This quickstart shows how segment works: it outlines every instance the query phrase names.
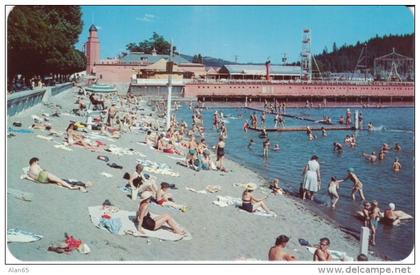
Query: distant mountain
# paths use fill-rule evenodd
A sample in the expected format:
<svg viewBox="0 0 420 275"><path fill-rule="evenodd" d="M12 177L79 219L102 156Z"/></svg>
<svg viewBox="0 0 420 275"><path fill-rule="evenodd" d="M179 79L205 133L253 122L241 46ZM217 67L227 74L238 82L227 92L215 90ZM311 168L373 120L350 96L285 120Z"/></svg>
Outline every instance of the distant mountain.
<svg viewBox="0 0 420 275"><path fill-rule="evenodd" d="M223 60L225 59L210 57L207 56L203 57L203 62L206 67L222 67L223 65L232 64L240 64L231 61ZM184 58L190 62L192 62L193 58L193 56L182 54L179 55Z"/></svg>

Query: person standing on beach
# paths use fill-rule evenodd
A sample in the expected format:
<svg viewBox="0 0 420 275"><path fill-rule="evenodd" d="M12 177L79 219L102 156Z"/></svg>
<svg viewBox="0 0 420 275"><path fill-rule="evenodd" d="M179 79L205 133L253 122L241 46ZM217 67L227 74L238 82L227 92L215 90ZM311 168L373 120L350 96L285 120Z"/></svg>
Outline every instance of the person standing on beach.
<svg viewBox="0 0 420 275"><path fill-rule="evenodd" d="M321 238L320 241L319 248L316 249L313 256L313 261L332 261L332 257L330 252L328 249L328 248L330 244L330 240L327 238Z"/></svg>
<svg viewBox="0 0 420 275"><path fill-rule="evenodd" d="M286 247L289 240L288 236L283 235L281 235L277 237L275 244L275 246L271 247L269 251L268 256L269 261L292 261L296 260L296 257L285 252L284 250Z"/></svg>
<svg viewBox="0 0 420 275"><path fill-rule="evenodd" d="M263 156L266 160L268 157L268 153L270 145L269 139L267 136L263 142Z"/></svg>
<svg viewBox="0 0 420 275"><path fill-rule="evenodd" d="M303 190L304 188L303 197L304 200L309 192L310 201L311 199L312 201L314 197L314 193L315 193L320 190L321 182L320 170L320 166L318 162L318 157L314 154L305 166L303 172L304 177L303 184Z"/></svg>
<svg viewBox="0 0 420 275"><path fill-rule="evenodd" d="M218 163L218 169L224 172L227 172L227 170L225 169L223 161L224 161L225 148L225 144L224 139L221 135L219 138L219 142L217 144L215 149L216 151L217 160L216 160Z"/></svg>
<svg viewBox="0 0 420 275"><path fill-rule="evenodd" d="M363 185L362 183L354 172L354 170L353 168L349 168L347 177L342 180L344 181L349 179L353 182L353 186L352 193L351 195L353 200L355 200L355 193L358 191L362 200L365 200L365 197L363 191Z"/></svg>

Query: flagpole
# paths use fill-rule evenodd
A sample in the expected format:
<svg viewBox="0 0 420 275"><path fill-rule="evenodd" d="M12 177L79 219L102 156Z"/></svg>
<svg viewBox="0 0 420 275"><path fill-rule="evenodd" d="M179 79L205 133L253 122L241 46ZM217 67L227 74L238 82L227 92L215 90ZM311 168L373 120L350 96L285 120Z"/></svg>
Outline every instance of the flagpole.
<svg viewBox="0 0 420 275"><path fill-rule="evenodd" d="M173 67L172 56L173 52L172 39L171 42L170 49L169 62L168 60L169 65L167 66L168 78L168 89L167 108L166 126L166 130L168 130L170 128L171 116L171 104L172 84L172 75Z"/></svg>

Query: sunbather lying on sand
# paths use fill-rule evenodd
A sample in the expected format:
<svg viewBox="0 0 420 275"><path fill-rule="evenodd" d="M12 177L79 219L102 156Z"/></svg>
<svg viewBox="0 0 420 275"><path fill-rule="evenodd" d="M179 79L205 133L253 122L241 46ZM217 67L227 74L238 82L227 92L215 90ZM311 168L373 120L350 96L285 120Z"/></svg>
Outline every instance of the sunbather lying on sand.
<svg viewBox="0 0 420 275"><path fill-rule="evenodd" d="M153 196L153 192L146 191L142 193L141 199L137 213L136 224L137 229L141 234L145 234L144 229L150 230L154 231L159 229L163 225L167 224L173 230L175 234L184 235L185 231L181 230L177 225L173 218L170 215L166 214L161 215L154 218L151 217L149 211L149 207L151 200Z"/></svg>
<svg viewBox="0 0 420 275"><path fill-rule="evenodd" d="M87 192L86 188L81 186L73 186L67 183L63 180L53 174L42 169L39 164L39 159L35 157L31 158L29 162L30 166L28 173L29 180L33 180L42 183L54 183L62 187L64 187L73 190L79 190L83 192Z"/></svg>
<svg viewBox="0 0 420 275"><path fill-rule="evenodd" d="M60 134L52 128L51 124L47 123L36 123L32 124L31 128L34 129L44 130L48 131L49 135L60 136Z"/></svg>

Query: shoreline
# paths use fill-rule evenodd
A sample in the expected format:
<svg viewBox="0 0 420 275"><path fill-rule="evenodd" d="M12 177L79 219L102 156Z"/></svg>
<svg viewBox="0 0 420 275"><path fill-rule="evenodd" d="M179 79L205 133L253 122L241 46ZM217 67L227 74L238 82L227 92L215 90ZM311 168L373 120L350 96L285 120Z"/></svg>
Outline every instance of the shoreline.
<svg viewBox="0 0 420 275"><path fill-rule="evenodd" d="M300 261L311 262L312 256L298 243L298 238L303 238L314 244L327 235L331 240L331 249L344 251L355 259L359 250L358 243L325 218L313 214L310 208L302 204L291 196L270 196L267 200L267 205L279 215L275 219L243 213L232 206L220 208L211 203L219 196L241 197L242 188L233 186L234 183L256 182L259 186L265 183L265 176L235 161L226 158L226 168L234 172L205 171L197 172L178 165L171 156L151 149L147 146L139 146L136 142L144 140L144 133L135 132L125 134L118 140L109 143L124 147L131 148L145 155L145 159L167 164L182 176L178 177L154 174L159 180L177 184L178 190L173 191L177 202L188 204L192 208L185 213L172 209L151 205L151 212L159 214L168 213L178 222L190 231L193 237L192 241L168 242L161 242L156 239L149 239L115 235L97 228L91 223L86 207L100 204L106 199L110 199L113 204L124 210L135 211L138 205L138 200L132 201L123 193L117 191L118 187L127 183L121 179L123 172L132 172L138 156L118 156L105 152L95 153L76 147L70 152L52 148L55 143L36 138L37 133L43 135L39 130L31 134L19 134L7 140L7 187L22 190L34 194L32 202L24 202L7 195L7 228L21 227L36 234L40 234L45 237L39 241L31 243L8 243L8 250L22 261L56 261L60 262L115 261L122 263L129 261L226 261L235 263L253 258L255 263L266 263L266 254L278 235L285 234L292 237L286 251L297 256ZM93 181L94 185L88 193L66 190L54 185L35 184L18 178L22 167L26 167L28 159L33 156L40 156L42 167L62 177L74 178ZM64 231L88 243L92 253L85 255L75 252L69 255L58 254L45 251L49 244L63 239ZM23 123L22 130L32 122L31 115L50 111L46 106L40 105L25 111L14 117L8 118L8 125L17 120ZM73 94L76 90L72 89L50 100L70 110L74 101ZM213 194L198 194L185 190L186 186L200 190L205 189L206 185L222 185L222 190ZM95 158L99 154L109 156L111 160L123 166L123 170L111 169ZM69 119L85 119L81 117L49 118L57 130L63 131ZM268 190L260 188L256 191L258 198ZM145 115L153 113L144 101ZM114 175L111 179L100 175L101 171ZM368 255L372 261L382 261L378 257ZM26 150L22 150L21 144L26 144ZM58 142L62 142L62 138L54 138Z"/></svg>

